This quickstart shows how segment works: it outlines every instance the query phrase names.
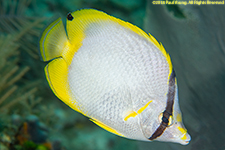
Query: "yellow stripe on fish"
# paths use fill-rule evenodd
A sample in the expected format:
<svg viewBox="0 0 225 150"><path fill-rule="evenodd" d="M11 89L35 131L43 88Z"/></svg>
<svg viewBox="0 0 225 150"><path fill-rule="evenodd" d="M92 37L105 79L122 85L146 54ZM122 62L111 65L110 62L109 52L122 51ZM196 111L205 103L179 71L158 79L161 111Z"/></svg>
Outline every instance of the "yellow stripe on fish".
<svg viewBox="0 0 225 150"><path fill-rule="evenodd" d="M70 107L80 113L90 118L94 123L108 131L120 136L131 139L147 141L155 140L176 142L185 145L190 141L190 137L188 133L183 134L176 126L183 126L178 100L177 84L170 57L162 45L150 34L148 34L136 26L109 15L101 11L93 9L82 9L68 14L66 22L66 32L61 18L51 23L43 32L39 43L40 47L40 53L43 61L50 61L45 68L45 72L47 80L52 90L57 97ZM164 114L159 119L160 114Z"/></svg>
<svg viewBox="0 0 225 150"><path fill-rule="evenodd" d="M148 106L152 101L153 100L150 101L144 106L140 108L137 112L133 111L129 111L128 115L123 119L126 121L131 117L136 117L137 115L142 113Z"/></svg>

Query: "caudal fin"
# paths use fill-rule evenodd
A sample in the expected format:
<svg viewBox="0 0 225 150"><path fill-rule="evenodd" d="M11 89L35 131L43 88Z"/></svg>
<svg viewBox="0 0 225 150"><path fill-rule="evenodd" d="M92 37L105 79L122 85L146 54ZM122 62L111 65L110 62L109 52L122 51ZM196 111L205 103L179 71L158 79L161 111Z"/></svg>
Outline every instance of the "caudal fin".
<svg viewBox="0 0 225 150"><path fill-rule="evenodd" d="M48 61L54 59L54 58L62 56L63 51L68 41L65 30L63 24L61 17L53 22L46 28L42 34L39 44L40 49L40 53L43 61Z"/></svg>

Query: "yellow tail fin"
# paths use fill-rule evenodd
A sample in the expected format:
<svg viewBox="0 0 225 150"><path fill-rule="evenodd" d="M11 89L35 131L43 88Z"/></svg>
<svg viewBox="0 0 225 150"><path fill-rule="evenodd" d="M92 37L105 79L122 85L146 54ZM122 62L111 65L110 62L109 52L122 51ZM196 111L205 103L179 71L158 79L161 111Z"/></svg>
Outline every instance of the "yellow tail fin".
<svg viewBox="0 0 225 150"><path fill-rule="evenodd" d="M48 61L54 59L54 58L62 56L63 51L65 47L68 42L68 40L66 34L61 18L59 18L53 22L46 28L42 34L40 41L40 53L43 61Z"/></svg>

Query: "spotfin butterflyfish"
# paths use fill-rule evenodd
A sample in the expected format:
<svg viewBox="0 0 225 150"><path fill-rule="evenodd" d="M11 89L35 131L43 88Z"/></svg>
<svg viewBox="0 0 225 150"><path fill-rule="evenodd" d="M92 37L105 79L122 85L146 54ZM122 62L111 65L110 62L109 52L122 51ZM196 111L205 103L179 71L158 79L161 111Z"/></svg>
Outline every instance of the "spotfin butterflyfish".
<svg viewBox="0 0 225 150"><path fill-rule="evenodd" d="M171 62L171 58L162 45L150 34L148 34L136 26L109 15L101 11L93 9L82 9L68 14L66 21L66 31L61 18L58 19L51 23L43 32L40 41L40 53L43 61L49 61L45 68L45 72L47 80L52 90L57 97L74 110L88 117L93 122L107 131L126 138L145 141L151 141L155 140L162 141L179 143L183 145L188 144L191 138L182 122L182 115L179 107L178 98L178 90L176 76Z"/></svg>

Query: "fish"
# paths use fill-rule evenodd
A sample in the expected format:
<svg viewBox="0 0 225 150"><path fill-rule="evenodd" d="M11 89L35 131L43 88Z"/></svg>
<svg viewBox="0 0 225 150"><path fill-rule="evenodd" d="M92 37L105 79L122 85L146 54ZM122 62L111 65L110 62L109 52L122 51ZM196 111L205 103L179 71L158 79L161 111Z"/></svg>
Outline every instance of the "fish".
<svg viewBox="0 0 225 150"><path fill-rule="evenodd" d="M90 119L94 123L106 130L116 135L130 139L144 141L158 141L179 143L183 145L187 145L191 139L182 121L182 114L179 105L177 80L170 56L161 43L156 40L150 33L148 34L137 26L110 15L102 11L90 8L73 11L66 16L66 28L61 18L56 19L42 33L39 43L39 48L42 61L48 62L44 70L49 86L57 97L72 109L82 114Z"/></svg>

